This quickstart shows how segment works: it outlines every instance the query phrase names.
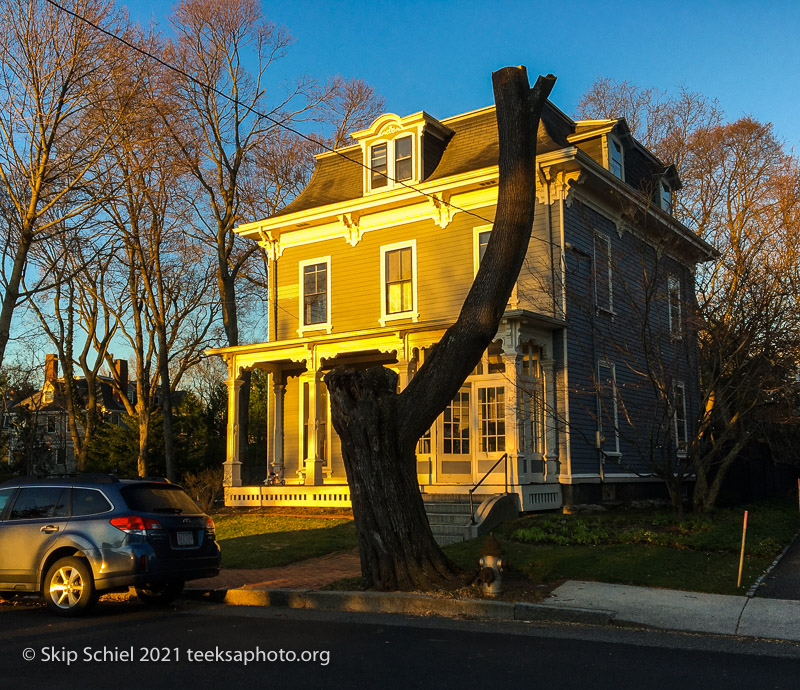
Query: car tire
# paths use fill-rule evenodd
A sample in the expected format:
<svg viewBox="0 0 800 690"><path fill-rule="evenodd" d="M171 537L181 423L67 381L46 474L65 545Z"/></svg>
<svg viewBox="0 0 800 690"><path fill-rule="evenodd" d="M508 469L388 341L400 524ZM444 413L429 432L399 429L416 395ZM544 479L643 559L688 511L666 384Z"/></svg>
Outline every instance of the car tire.
<svg viewBox="0 0 800 690"><path fill-rule="evenodd" d="M184 583L181 579L143 588L134 588L139 599L147 605L156 607L168 605L178 598L183 590Z"/></svg>
<svg viewBox="0 0 800 690"><path fill-rule="evenodd" d="M96 603L98 596L94 584L90 566L85 560L74 557L59 559L48 570L44 581L43 594L47 605L50 612L60 616L70 617L82 615Z"/></svg>

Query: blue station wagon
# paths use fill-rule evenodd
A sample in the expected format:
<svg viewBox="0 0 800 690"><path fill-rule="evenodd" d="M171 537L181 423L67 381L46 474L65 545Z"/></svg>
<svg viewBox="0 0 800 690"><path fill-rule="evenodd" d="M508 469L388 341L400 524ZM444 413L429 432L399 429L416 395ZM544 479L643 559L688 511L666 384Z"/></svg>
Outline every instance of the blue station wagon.
<svg viewBox="0 0 800 690"><path fill-rule="evenodd" d="M18 478L0 484L0 591L40 591L52 613L65 616L79 615L91 607L102 593L125 591L133 585L140 600L153 605L164 605L175 599L182 591L185 581L218 575L220 565L220 550L215 538L214 523L179 486L163 480L127 480L108 475L84 475L79 477L46 479Z"/></svg>

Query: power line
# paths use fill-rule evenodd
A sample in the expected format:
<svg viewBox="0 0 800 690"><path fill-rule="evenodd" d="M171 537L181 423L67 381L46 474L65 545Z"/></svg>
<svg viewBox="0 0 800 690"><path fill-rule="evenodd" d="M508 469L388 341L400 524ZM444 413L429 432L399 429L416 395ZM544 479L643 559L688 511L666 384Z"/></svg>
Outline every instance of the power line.
<svg viewBox="0 0 800 690"><path fill-rule="evenodd" d="M367 170L385 177L388 181L414 191L454 210L462 212L484 222L493 224L493 221L438 197L434 194L426 192L413 185L394 178L385 173L375 170L370 166L361 161L350 158L337 149L331 147L268 115L263 113L214 87L201 81L179 68L163 60L157 56L104 28L53 0L45 0L51 5L78 20L83 22L112 39L121 43L131 49L189 80L201 88L209 91L248 111L258 117L265 119L273 124L319 147ZM531 234L531 238L549 246L556 246L556 244Z"/></svg>

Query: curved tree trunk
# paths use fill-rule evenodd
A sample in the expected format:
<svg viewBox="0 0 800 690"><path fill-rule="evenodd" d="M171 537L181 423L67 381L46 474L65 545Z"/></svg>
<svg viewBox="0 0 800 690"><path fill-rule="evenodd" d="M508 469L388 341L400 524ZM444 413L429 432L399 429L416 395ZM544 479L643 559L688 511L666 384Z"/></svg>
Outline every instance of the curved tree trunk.
<svg viewBox="0 0 800 690"><path fill-rule="evenodd" d="M447 559L433 539L417 483L415 449L418 438L429 428L451 400L494 337L522 265L532 229L534 215L536 142L540 113L556 79L552 75L539 78L534 88L530 89L525 68L507 67L493 74L499 137L499 191L495 221L485 256L455 324L449 328L403 393L396 394L397 375L379 366L360 372L337 367L324 378L330 392L333 425L340 437L356 525L364 586L381 589L432 588L461 580L458 568Z"/></svg>

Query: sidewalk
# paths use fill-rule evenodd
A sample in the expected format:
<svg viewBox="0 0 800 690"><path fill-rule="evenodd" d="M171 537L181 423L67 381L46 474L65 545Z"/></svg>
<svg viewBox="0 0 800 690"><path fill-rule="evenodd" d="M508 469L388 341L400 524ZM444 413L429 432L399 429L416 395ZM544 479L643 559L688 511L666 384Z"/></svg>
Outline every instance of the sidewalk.
<svg viewBox="0 0 800 690"><path fill-rule="evenodd" d="M320 587L345 577L357 577L360 573L358 554L354 551L308 560L282 567L259 570L223 570L219 577L187 583L186 595L220 601L231 605L262 606L460 617L488 620L508 620L571 622L606 625L637 625L666 630L773 639L800 642L800 601L733 596L578 581L568 581L554 590L549 598L538 604L505 602L482 599L457 599L405 593L319 591Z"/></svg>

